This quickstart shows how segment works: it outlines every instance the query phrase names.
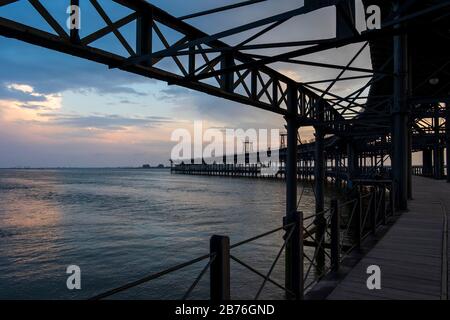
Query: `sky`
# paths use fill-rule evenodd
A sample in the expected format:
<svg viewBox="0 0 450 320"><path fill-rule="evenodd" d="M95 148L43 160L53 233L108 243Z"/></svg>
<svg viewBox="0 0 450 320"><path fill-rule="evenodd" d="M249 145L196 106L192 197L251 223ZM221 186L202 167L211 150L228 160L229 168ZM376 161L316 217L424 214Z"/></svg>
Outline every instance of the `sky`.
<svg viewBox="0 0 450 320"><path fill-rule="evenodd" d="M271 128L283 130L284 120L278 115L179 87L169 86L163 82L135 75L81 59L0 36L0 167L107 167L167 164L173 147L177 142L170 141L171 133L178 128L191 129L195 120L203 120L205 128ZM335 36L335 17L334 8L325 8L316 12L295 18L252 43L308 40ZM302 6L304 1L286 0L269 0L249 7L191 20L191 24L210 34ZM236 2L221 0L170 0L153 0L149 2L176 16L180 16ZM17 3L0 8L0 16L48 31L50 27L42 20L28 2L22 0ZM277 63L271 66L299 81L310 81L336 76L336 70L322 69ZM332 50L303 58L316 61L340 64L346 64L351 54L357 51L361 45L353 45L337 50ZM86 0L81 0L81 36L86 35L104 25ZM65 27L66 5L64 1L42 0L47 9ZM112 34L91 45L123 54L124 49ZM108 0L98 0L113 20L123 17L130 12ZM335 86L335 92L341 94L349 93L361 81L345 81ZM369 67L370 56L367 49L352 66ZM259 30L223 39L230 45L235 44ZM260 54L270 55L293 49L287 48L282 50L259 50ZM132 24L121 29L125 37L132 35ZM312 128L305 128L301 135L306 139L311 138ZM167 35L172 43L177 40L177 34ZM349 72L346 76L356 75Z"/></svg>

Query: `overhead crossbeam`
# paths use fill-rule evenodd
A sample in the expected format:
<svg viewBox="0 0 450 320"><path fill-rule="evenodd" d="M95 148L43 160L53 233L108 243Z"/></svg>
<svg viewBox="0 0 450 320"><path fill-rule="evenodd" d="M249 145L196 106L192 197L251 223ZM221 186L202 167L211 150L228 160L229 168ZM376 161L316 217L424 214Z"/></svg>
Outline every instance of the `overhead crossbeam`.
<svg viewBox="0 0 450 320"><path fill-rule="evenodd" d="M186 20L195 18L212 14L230 10L259 3L267 1L268 0L247 0L249 1L239 2L238 3L220 7L191 14L179 17L180 20Z"/></svg>
<svg viewBox="0 0 450 320"><path fill-rule="evenodd" d="M34 44L94 61L130 72L157 79L216 96L249 105L285 116L292 115L288 108L288 88L296 87L298 100L295 116L300 125L324 125L327 133L348 134L354 130L354 124L349 117L353 117L362 124L364 120L360 117L363 113L370 118L384 113L376 108L388 102L385 98L373 104L364 103L361 96L370 85L393 73L388 71L353 67L351 62L344 66L299 60L293 60L301 56L321 51L340 47L353 43L377 39L408 31L406 28L391 28L400 21L405 22L424 17L450 6L448 3L439 4L418 12L407 14L396 20L390 20L384 23L382 30L374 30L341 38L258 44L249 44L254 40L284 23L293 17L315 10L307 6L253 22L212 35L207 34L143 0L111 0L128 9L122 18L114 21L97 0L89 0L106 24L76 42L56 21L62 20L53 18L45 8L45 2L50 0L20 0L14 1L0 0L0 6L4 7L18 1L29 1L56 33L51 33L25 25L28 21L14 21L0 17L0 34ZM267 66L276 62L288 62L340 70L339 77L332 79L299 83ZM361 88L346 97L342 97L331 92L331 88L339 81L362 79L374 77ZM106 49L101 49L95 46L96 41L113 34L125 48L126 54L118 54ZM286 47L291 46L308 46L289 52L269 57L243 53L242 51ZM230 46L220 40L221 38L253 29L259 27L265 27L235 46ZM131 45L132 41L119 31L123 27L137 21L136 32L131 36L138 40L135 48ZM163 50L156 51L151 42L152 33L163 46ZM170 41L165 29L182 34L178 40ZM367 75L344 77L346 71L367 73ZM312 86L321 83L327 84L327 89L323 90ZM323 106L324 114L316 109L318 105ZM246 1L247 5L263 1ZM213 10L225 9L231 5ZM178 56L187 56L186 60ZM374 125L382 124L377 121Z"/></svg>
<svg viewBox="0 0 450 320"><path fill-rule="evenodd" d="M369 30L359 35L352 36L331 40L325 43L276 55L259 60L242 64L225 70L218 70L209 74L194 78L194 80L202 80L215 75L220 75L221 73L232 72L248 68L253 68L265 65L269 65L280 61L284 61L293 58L307 55L345 46L354 43L363 42L404 33L408 30L407 27L392 28L398 24L413 21L416 19L423 18L446 8L450 7L450 2L446 2L436 5L424 10L410 14L400 18L395 18L382 24L382 28L380 29Z"/></svg>
<svg viewBox="0 0 450 320"><path fill-rule="evenodd" d="M88 1L99 14L99 18L106 24L77 41L73 40L64 29L60 30L54 22L62 20L67 16L64 10L56 19L50 16L45 8L47 0L31 0L38 13L55 29L56 34L27 25L27 21L14 21L0 16L0 35L13 38L36 45L76 56L110 66L116 66L125 71L149 77L248 105L286 116L290 113L287 109L287 87L295 87L299 98L295 116L300 124L312 125L320 121L314 117L318 113L313 110L316 102L321 99L316 93L282 74L264 65L254 68L241 69L233 72L223 72L219 75L211 77L217 82L205 81L188 81L190 76L201 76L209 74L235 66L255 62L253 58L239 51L228 51L228 63L223 63L227 51L218 55L201 51L206 49L229 48L227 44L207 34L143 0L112 0L126 9L122 18L115 20L111 18L108 11L95 0ZM167 51L181 46L188 49L188 59L180 60L177 56L161 57L151 57L155 50L150 40L152 33ZM126 53L120 54L112 50L96 47L98 41L111 34L115 36L125 49ZM288 14L270 18L266 21L269 25L266 30L270 29L304 10L297 9ZM330 120L330 130L338 130L331 124L333 120L340 121L346 120L335 110L328 108L326 118ZM121 27L136 22L135 33L130 35L120 32ZM166 30L181 33L181 38L170 43ZM145 58L138 63L126 64L127 60L138 54L144 54ZM263 33L259 32L240 44L245 45L250 38L255 39ZM135 47L130 46L132 42L130 36L138 40ZM203 41L192 42L192 40L209 38L206 45ZM202 60L206 63L202 66L195 65ZM2 1L3 6L13 3ZM345 126L340 125L339 129L345 130ZM170 63L159 63L163 60Z"/></svg>

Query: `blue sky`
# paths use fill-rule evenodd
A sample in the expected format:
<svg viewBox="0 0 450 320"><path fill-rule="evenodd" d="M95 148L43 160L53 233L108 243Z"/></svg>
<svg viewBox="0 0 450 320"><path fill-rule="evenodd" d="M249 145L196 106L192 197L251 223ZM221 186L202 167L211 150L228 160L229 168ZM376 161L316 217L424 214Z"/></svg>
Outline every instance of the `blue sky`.
<svg viewBox="0 0 450 320"><path fill-rule="evenodd" d="M117 70L110 70L105 66L10 39L0 37L0 151L0 167L30 166L35 167L47 167L136 166L146 163L167 163L174 143L170 141L170 133L177 128L191 128L193 120L204 120L207 127L254 128L283 128L282 117L253 108L195 92ZM269 0L263 3L229 12L188 21L210 34L271 15L302 6L304 1L282 0ZM333 36L334 31L334 10L329 8L297 18L255 42L302 40ZM150 2L176 16L182 15L236 2L219 0L169 1L158 0ZM0 8L0 16L51 31L26 0L21 0L15 4ZM273 67L299 80L314 80L335 75L337 71L278 64ZM92 8L84 5L88 0L81 0L82 14L82 35L86 35L104 25L99 22ZM357 45L339 50L338 54L332 51L316 55L311 60L346 64L349 53L355 52ZM61 24L65 25L67 1L42 0L41 1ZM98 0L114 21L130 13L109 0ZM120 53L125 51L115 37L111 35L93 45ZM224 40L233 45L256 31ZM355 66L367 67L368 53L355 62ZM132 25L121 29L125 37L132 34ZM336 89L342 93L349 92L353 83ZM264 50L261 54L274 54L275 50Z"/></svg>

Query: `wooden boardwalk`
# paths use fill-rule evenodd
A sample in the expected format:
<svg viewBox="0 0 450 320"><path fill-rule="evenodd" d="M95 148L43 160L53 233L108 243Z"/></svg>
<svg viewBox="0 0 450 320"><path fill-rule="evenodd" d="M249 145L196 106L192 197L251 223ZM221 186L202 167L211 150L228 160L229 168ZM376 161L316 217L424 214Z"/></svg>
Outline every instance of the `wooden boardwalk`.
<svg viewBox="0 0 450 320"><path fill-rule="evenodd" d="M416 300L435 300L448 299L448 291L449 282L448 278L449 240L447 234L447 217L450 210L450 185L444 181L440 181L419 177L413 177L414 199L409 202L409 211L404 213L391 228L388 232L376 245L337 286L328 297L328 299L371 300L375 299ZM381 290L368 290L366 283L368 276L366 270L369 265L378 265L381 269Z"/></svg>

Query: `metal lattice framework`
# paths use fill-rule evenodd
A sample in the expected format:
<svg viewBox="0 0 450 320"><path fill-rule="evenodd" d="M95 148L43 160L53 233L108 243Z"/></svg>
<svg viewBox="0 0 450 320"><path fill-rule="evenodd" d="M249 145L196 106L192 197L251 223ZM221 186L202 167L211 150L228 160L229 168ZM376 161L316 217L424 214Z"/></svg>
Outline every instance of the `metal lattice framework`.
<svg viewBox="0 0 450 320"><path fill-rule="evenodd" d="M61 11L50 10L51 0L0 0L0 35L79 57L146 77L156 79L272 112L284 116L287 123L286 148L281 152L285 160L284 174L286 178L286 225L296 222L298 164L314 162L316 209L316 246L326 230L323 194L326 162L334 161L336 181L341 170L348 182L373 177L389 157L393 166L388 176L398 209L406 209L411 180L411 151L423 151L424 173L443 177L443 149L447 145L447 159L450 159L450 113L448 105L450 94L450 60L440 45L450 39L449 30L450 0L361 0L364 9L372 5L380 6L383 18L380 28L361 32L357 30L355 0L305 0L304 6L212 34L205 33L185 21L191 19L259 3L265 0L249 0L177 18L143 0L68 0L58 2ZM325 7L334 7L336 14L336 34L332 38L255 44L256 40L294 18ZM298 236L286 243L286 287L298 297L302 295L301 278L302 256L298 254L301 241ZM295 81L276 69L275 64L297 65L338 71L335 77L302 82ZM91 31L86 34L75 28L68 31L61 23L67 19L66 9L70 4L95 13ZM344 65L311 61L304 57L356 44L356 51ZM15 19L2 14L2 8L15 8L19 5L27 5L46 24L32 25L26 17ZM313 125L315 132L315 141L298 146L298 128ZM339 94L336 84L355 80L364 82L345 95ZM366 50L370 50L372 67L355 67L355 62ZM224 39L251 31L255 33L234 45L227 44ZM113 36L118 42L120 49L103 46L101 41ZM288 49L271 55L260 54L263 49ZM109 8L112 3L122 16L114 19ZM317 263L323 263L324 250L318 250ZM372 161L370 167L365 164L368 158ZM446 176L450 183L450 170Z"/></svg>
<svg viewBox="0 0 450 320"><path fill-rule="evenodd" d="M370 104L366 103L367 97L362 96L373 83L384 80L393 74L388 68L390 60L379 70L352 67L353 63L368 45L368 40L391 34L392 21L386 21L385 28L360 34L354 30L354 9L349 1L307 1L304 7L214 34L209 35L187 24L185 20L235 7L257 3L262 1L249 1L236 5L177 18L143 0L111 0L124 8L124 16L114 22L99 0L91 0L81 3L81 9L85 6L92 6L105 25L82 37L77 29L67 32L60 23L61 19L52 15L46 7L46 1L34 0L2 0L0 7L10 6L18 2L28 2L51 28L51 32L29 26L23 21L15 21L0 17L0 34L48 48L74 55L134 73L168 82L284 115L288 115L288 88L296 91L297 107L294 111L301 125L327 124L327 133L348 133L350 124L356 121L360 124L373 127L386 127L378 116L384 115L376 108L389 102L389 97L379 97L378 101ZM251 42L296 16L330 5L336 5L338 19L337 38L329 39L252 45ZM298 83L266 65L277 61L340 70L337 78ZM345 66L294 59L305 55L351 44L362 41L362 46ZM364 85L345 97L333 93L332 88L338 81L371 78ZM254 54L246 54L241 51L296 46L307 47L270 57ZM95 46L98 42L112 34L115 36L125 50L121 55ZM219 39L253 29L258 27L266 27L237 45L230 46ZM417 16L430 14L441 9L441 4L426 11L406 16L404 20L412 19ZM119 29L132 24L136 26L133 33L125 35ZM363 114L372 116L369 122L357 118ZM345 78L345 72L359 72L362 74ZM314 85L327 83L325 91ZM80 0L73 0L66 4L80 5ZM178 39L170 39L175 32ZM59 12L64 18L67 12ZM154 45L159 41L159 49Z"/></svg>
<svg viewBox="0 0 450 320"><path fill-rule="evenodd" d="M210 36L144 1L138 0L113 0L131 12L119 20L113 21L98 0L91 0L85 5L91 5L107 25L81 38L77 29L68 34L46 8L43 1L31 0L29 2L39 15L46 21L54 32L49 32L29 26L24 23L0 17L0 34L41 46L80 57L137 74L161 80L259 108L283 115L287 115L288 87L296 91L298 102L297 115L299 120L309 124L317 124L318 116L317 106L320 96L271 68L264 66L241 68L247 64L251 65L257 61L251 56L241 53L238 49L252 39L248 39L239 46L233 48L218 40L218 36ZM96 47L95 43L111 34L115 36L126 51L122 55ZM337 122L345 119L331 106L324 113L323 118L331 122ZM120 28L133 23L137 26L128 39L121 33ZM219 75L213 75L233 66L240 66L238 70ZM166 49L155 53L154 45L158 40ZM170 44L168 34L178 33L179 39ZM0 1L1 8L19 1ZM71 4L80 5L79 1L72 1ZM174 54L162 54L162 52L173 52ZM136 39L134 48L131 39ZM207 79L197 79L207 75ZM182 51L174 51L177 47ZM64 16L66 12L60 12Z"/></svg>

